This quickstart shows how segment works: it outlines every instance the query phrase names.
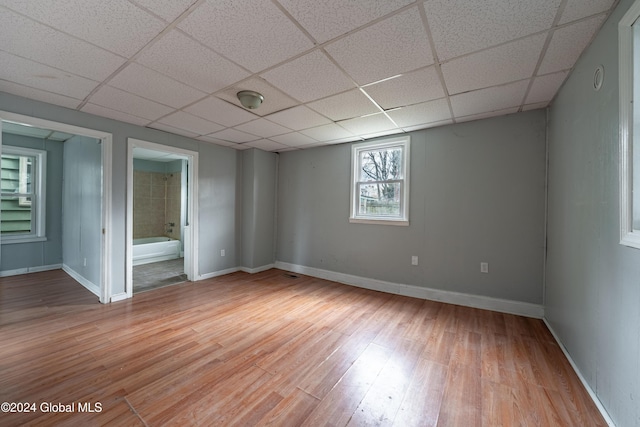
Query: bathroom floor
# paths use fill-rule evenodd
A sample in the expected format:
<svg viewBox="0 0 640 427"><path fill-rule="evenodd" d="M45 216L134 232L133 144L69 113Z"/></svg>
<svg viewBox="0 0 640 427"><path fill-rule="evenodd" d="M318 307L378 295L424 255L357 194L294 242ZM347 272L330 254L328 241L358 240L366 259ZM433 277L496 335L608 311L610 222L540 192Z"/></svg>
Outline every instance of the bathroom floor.
<svg viewBox="0 0 640 427"><path fill-rule="evenodd" d="M184 282L188 279L184 273L184 257L171 260L139 265L133 267L133 289L135 294L136 293Z"/></svg>

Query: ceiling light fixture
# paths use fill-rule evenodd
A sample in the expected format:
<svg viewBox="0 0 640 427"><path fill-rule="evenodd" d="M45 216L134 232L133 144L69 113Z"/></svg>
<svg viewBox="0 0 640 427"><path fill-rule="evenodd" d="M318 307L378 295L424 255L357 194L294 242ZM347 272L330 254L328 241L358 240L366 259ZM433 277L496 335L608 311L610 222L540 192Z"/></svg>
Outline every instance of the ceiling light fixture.
<svg viewBox="0 0 640 427"><path fill-rule="evenodd" d="M248 109L255 109L259 107L262 103L264 99L263 95L257 92L253 91L241 91L236 94L242 106Z"/></svg>

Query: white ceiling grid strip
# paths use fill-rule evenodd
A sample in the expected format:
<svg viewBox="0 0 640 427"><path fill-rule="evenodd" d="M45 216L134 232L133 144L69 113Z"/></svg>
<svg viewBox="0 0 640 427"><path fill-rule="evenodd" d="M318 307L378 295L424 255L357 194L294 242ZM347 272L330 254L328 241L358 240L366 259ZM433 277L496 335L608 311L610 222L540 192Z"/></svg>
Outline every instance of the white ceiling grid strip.
<svg viewBox="0 0 640 427"><path fill-rule="evenodd" d="M0 90L117 120L158 129L242 150L252 147L270 151L286 151L410 131L548 106L577 60L616 5L617 0L355 0L87 0L59 0L52 2L0 0ZM239 90L255 90L266 96L263 105L254 111L242 108L236 96Z"/></svg>

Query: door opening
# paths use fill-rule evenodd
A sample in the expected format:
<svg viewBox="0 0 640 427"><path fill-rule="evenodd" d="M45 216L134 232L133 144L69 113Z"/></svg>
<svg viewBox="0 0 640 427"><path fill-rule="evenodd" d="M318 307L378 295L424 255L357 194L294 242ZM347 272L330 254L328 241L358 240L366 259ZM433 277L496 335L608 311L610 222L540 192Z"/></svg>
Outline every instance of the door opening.
<svg viewBox="0 0 640 427"><path fill-rule="evenodd" d="M196 180L194 172L197 166L197 153L168 146L133 139L129 139L128 199L127 218L127 270L126 291L128 298L135 293L179 283L189 280L195 280L196 265L195 258L197 239L194 238L196 205L193 197Z"/></svg>

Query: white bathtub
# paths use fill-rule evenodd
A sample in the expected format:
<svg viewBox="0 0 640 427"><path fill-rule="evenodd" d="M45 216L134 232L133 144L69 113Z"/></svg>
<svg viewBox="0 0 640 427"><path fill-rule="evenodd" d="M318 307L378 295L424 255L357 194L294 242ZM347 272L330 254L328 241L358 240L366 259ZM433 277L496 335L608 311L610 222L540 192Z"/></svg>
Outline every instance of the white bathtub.
<svg viewBox="0 0 640 427"><path fill-rule="evenodd" d="M148 238L133 239L133 265L137 265L173 259L180 257L180 241L168 238L169 237L152 237Z"/></svg>

